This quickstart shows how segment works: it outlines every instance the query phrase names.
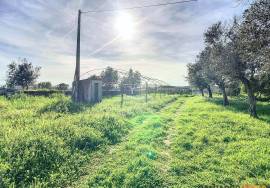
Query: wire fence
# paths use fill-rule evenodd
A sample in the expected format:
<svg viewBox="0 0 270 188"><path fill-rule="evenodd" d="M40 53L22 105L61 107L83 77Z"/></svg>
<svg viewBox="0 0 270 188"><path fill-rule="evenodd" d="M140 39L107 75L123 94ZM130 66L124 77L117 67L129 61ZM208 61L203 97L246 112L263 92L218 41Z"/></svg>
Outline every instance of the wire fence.
<svg viewBox="0 0 270 188"><path fill-rule="evenodd" d="M138 96L143 95L146 103L148 100L150 94L154 96L159 95L161 98L163 94L185 94L187 95L192 94L192 90L189 86L181 87L171 86L167 83L159 79L154 78L140 74L137 78L130 77L130 72L120 69L112 69L117 72L117 77L116 81L109 81L101 77L103 76L95 76L98 75L102 75L101 72L106 70L106 68L100 68L94 69L88 71L79 76L83 79L98 79L102 80L102 96L104 97L121 96L121 107L123 104L126 96Z"/></svg>
<svg viewBox="0 0 270 188"><path fill-rule="evenodd" d="M103 88L102 93L103 96L106 97L121 96L121 101L120 103L122 108L126 97L135 96L143 96L146 103L148 102L150 94L153 97L162 97L165 95L176 95L174 94L183 95L191 95L193 90L189 87L185 87L165 86L157 86L150 85L149 86L147 82L145 84L134 87L134 85L130 84L126 84L124 87L120 86L113 88L107 89L109 88Z"/></svg>

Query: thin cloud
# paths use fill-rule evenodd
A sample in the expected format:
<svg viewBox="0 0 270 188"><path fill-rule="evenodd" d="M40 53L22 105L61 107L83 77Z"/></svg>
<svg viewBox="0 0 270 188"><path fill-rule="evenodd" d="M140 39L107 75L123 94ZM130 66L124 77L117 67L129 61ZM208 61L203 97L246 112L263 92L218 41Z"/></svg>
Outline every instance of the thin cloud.
<svg viewBox="0 0 270 188"><path fill-rule="evenodd" d="M113 13L82 15L81 50L82 72L91 69L99 68L110 66L126 69L132 67L139 70L144 74L161 79L174 85L187 85L184 76L186 73L186 64L193 61L196 55L203 46L203 41L202 34L209 25L219 20L228 19L234 15L240 15L247 6L239 6L235 7L235 0L201 0L197 2L176 6L172 6L139 10L135 11L129 11L137 21L141 22L138 26L138 32L133 41L129 42L114 39L117 34L113 29L113 25L115 14ZM6 71L6 65L13 60L19 57L26 57L36 65L42 66L42 72L40 80L49 80L54 83L61 82L71 83L73 78L75 63L77 19L77 12L79 8L86 10L106 9L115 8L118 6L128 7L141 5L150 3L143 0L134 1L124 0L119 0L117 5L114 1L99 1L73 0L69 1L63 0L53 1L31 0L22 1L12 0L1 0L0 5L0 22L1 26L0 33L0 66L1 70L0 75L0 84L3 84ZM157 3L165 1L162 0L156 0Z"/></svg>

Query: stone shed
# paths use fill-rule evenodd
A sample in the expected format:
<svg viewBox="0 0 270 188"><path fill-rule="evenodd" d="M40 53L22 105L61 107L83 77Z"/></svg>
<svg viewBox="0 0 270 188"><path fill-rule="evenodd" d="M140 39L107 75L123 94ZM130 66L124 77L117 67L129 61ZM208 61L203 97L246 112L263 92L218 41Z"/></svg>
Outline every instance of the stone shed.
<svg viewBox="0 0 270 188"><path fill-rule="evenodd" d="M85 103L96 103L101 102L102 98L102 80L99 78L87 78L89 79L80 80L79 83L79 94L78 92L79 101Z"/></svg>

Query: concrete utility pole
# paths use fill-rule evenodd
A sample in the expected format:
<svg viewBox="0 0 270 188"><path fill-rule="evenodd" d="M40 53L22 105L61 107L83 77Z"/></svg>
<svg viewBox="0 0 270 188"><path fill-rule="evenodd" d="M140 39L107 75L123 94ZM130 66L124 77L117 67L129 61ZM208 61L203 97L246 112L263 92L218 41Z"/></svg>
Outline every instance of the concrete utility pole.
<svg viewBox="0 0 270 188"><path fill-rule="evenodd" d="M78 19L77 36L77 42L76 59L76 65L74 79L72 91L72 100L75 102L79 102L79 89L80 73L80 35L81 19L81 10L78 10Z"/></svg>

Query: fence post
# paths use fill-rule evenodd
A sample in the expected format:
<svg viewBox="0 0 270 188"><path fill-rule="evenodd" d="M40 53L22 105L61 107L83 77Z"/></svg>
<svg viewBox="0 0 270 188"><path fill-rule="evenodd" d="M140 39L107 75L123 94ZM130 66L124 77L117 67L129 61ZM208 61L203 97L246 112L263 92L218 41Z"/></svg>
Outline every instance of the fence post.
<svg viewBox="0 0 270 188"><path fill-rule="evenodd" d="M146 93L145 97L146 104L148 101L148 83L146 81L146 90L145 93L146 91L145 95Z"/></svg>
<svg viewBox="0 0 270 188"><path fill-rule="evenodd" d="M123 107L123 103L124 99L123 92L121 90L121 109Z"/></svg>

